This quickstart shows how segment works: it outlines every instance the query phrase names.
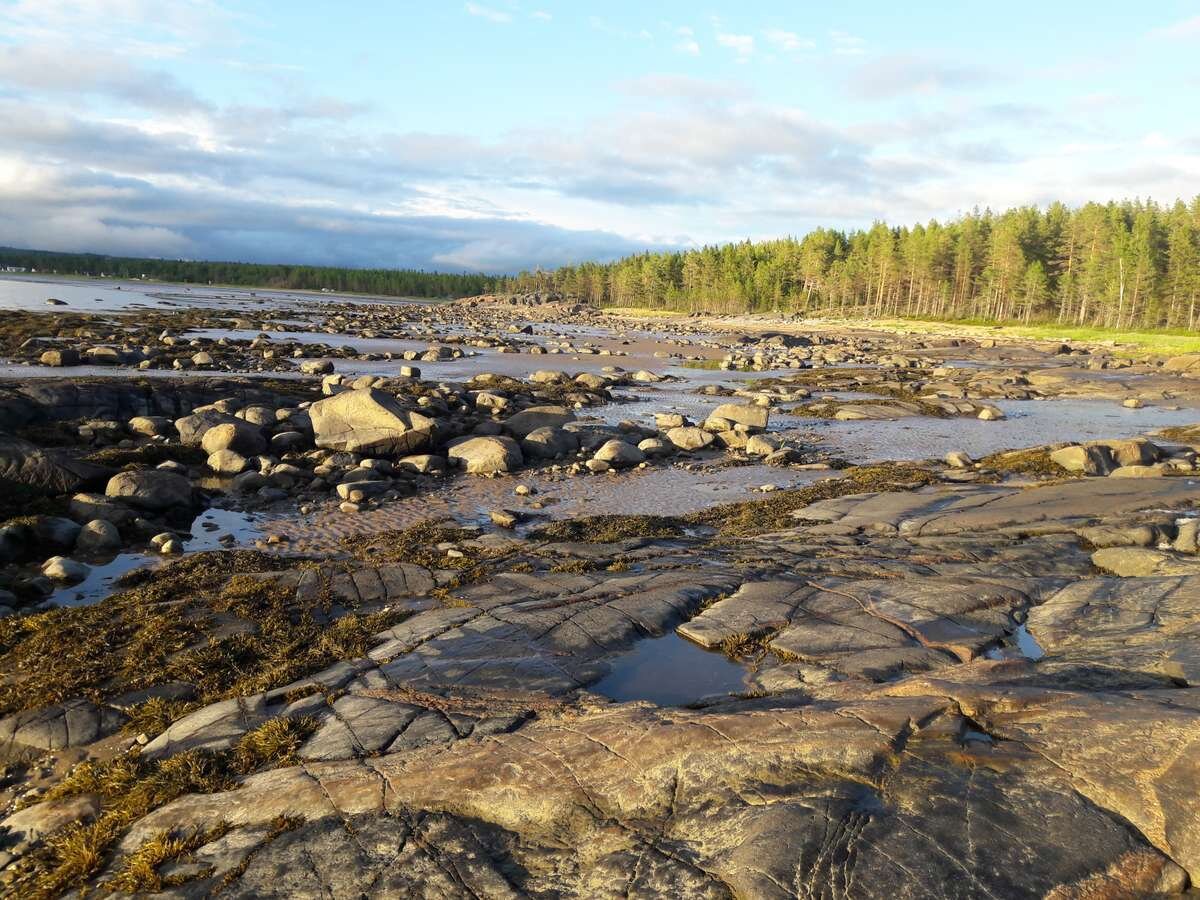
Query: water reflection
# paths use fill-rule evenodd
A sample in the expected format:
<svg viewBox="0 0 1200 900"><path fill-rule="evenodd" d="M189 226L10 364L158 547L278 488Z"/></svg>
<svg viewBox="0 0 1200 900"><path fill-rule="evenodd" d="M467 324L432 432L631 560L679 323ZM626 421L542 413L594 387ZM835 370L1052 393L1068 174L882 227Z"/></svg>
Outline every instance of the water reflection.
<svg viewBox="0 0 1200 900"><path fill-rule="evenodd" d="M708 696L740 692L744 690L745 669L720 653L706 650L672 632L662 637L639 640L630 650L610 661L610 673L590 687L591 691L618 701L646 700L661 706L681 706Z"/></svg>
<svg viewBox="0 0 1200 900"><path fill-rule="evenodd" d="M250 543L261 534L258 523L258 517L252 514L233 510L209 508L196 517L191 526L191 537L184 540L184 552L194 552L242 546ZM86 579L76 584L61 588L50 597L51 602L63 606L79 606L94 603L109 595L115 582L123 575L135 569L148 566L155 567L172 558L145 552L120 553L106 563L92 565Z"/></svg>

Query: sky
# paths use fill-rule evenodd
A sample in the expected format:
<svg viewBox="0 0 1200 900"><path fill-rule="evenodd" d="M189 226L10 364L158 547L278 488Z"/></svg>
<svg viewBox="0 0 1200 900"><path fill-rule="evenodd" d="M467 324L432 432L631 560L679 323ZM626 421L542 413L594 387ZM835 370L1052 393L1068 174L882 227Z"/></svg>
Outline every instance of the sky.
<svg viewBox="0 0 1200 900"><path fill-rule="evenodd" d="M301 0L0 0L0 245L145 256L501 272L622 256L637 251L802 234L816 227L858 228L881 219L896 224L949 218L973 208L1144 197L1166 203L1200 194L1200 2L871 2L636 2Z"/></svg>

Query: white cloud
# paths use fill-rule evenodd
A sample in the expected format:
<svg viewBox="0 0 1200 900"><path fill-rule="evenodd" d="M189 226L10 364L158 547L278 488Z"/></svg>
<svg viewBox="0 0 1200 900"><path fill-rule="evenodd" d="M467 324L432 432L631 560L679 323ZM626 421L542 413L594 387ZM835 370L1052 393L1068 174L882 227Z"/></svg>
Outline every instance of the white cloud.
<svg viewBox="0 0 1200 900"><path fill-rule="evenodd" d="M506 24L512 22L512 16L510 13L480 4L472 2L466 2L465 8L469 15L481 18L494 23L501 24Z"/></svg>
<svg viewBox="0 0 1200 900"><path fill-rule="evenodd" d="M833 52L838 55L860 55L866 52L865 42L862 38L842 31L830 31L830 37L833 47Z"/></svg>
<svg viewBox="0 0 1200 900"><path fill-rule="evenodd" d="M652 74L617 82L616 87L621 92L635 97L680 98L695 102L720 102L736 99L750 99L750 90L743 85L727 82L675 74Z"/></svg>
<svg viewBox="0 0 1200 900"><path fill-rule="evenodd" d="M0 243L144 254L499 270L630 252L643 244L797 233L820 224L849 227L881 218L901 222L948 215L977 203L995 208L1059 197L1070 202L1119 196L1190 197L1200 181L1200 138L1188 143L1187 124L1105 115L1118 105L1127 113L1142 99L1133 79L1111 100L1112 86L1094 77L1072 98L989 103L962 90L998 78L977 63L872 52L871 59L846 60L847 82L827 85L832 111L759 97L739 79L706 80L674 73L644 74L616 84L619 96L585 104L567 129L538 107L498 136L425 129L389 133L386 113L353 103L354 96L309 94L307 72L267 58L238 67L246 98L225 106L197 94L191 71L132 51L136 41L161 43L190 61L260 60L230 40L203 47L187 23L210 8L206 0L168 2L155 23L156 0L0 0ZM812 50L812 42L786 30L705 22L704 35L741 59ZM702 50L693 28L656 21L654 39L693 56ZM497 22L544 20L536 6L491 0L493 6L469 5ZM822 51L860 57L868 48L860 37L835 31L821 40ZM619 40L648 40L648 32L614 27L597 18L592 25ZM922 102L877 108L851 101L920 95Z"/></svg>
<svg viewBox="0 0 1200 900"><path fill-rule="evenodd" d="M246 15L230 11L213 0L173 0L169 2L154 0L18 0L0 5L0 33L10 40L33 42L42 46L62 42L136 56L140 59L176 58L201 43L219 40L224 51L239 42L239 25L248 19Z"/></svg>
<svg viewBox="0 0 1200 900"><path fill-rule="evenodd" d="M865 99L876 100L911 94L932 94L949 90L960 90L981 86L996 80L996 74L985 67L904 54L896 54L877 58L863 65L852 74L848 89L855 96Z"/></svg>
<svg viewBox="0 0 1200 900"><path fill-rule="evenodd" d="M0 46L0 83L25 91L64 95L104 95L146 108L156 109L189 110L203 107L204 103L190 90L166 73L148 71L129 62L124 56L101 50L80 54L65 44L40 43Z"/></svg>
<svg viewBox="0 0 1200 900"><path fill-rule="evenodd" d="M652 36L644 28L636 32L614 26L600 16L593 15L588 18L589 27L599 32L624 40L648 40Z"/></svg>
<svg viewBox="0 0 1200 900"><path fill-rule="evenodd" d="M1200 14L1153 30L1149 33L1152 38L1175 40L1184 40L1200 38Z"/></svg>
<svg viewBox="0 0 1200 900"><path fill-rule="evenodd" d="M780 29L766 29L763 33L764 38L772 45L782 51L790 53L805 50L815 49L816 43L809 39L804 39L795 33Z"/></svg>
<svg viewBox="0 0 1200 900"><path fill-rule="evenodd" d="M718 32L716 36L717 43L722 46L733 50L741 61L745 61L754 55L755 48L755 40L752 35Z"/></svg>
<svg viewBox="0 0 1200 900"><path fill-rule="evenodd" d="M531 13L531 18L542 21L552 21L552 14L544 10L537 10Z"/></svg>
<svg viewBox="0 0 1200 900"><path fill-rule="evenodd" d="M687 26L681 26L675 29L675 33L678 38L674 46L677 51L690 55L699 55L701 51L700 45L695 38L693 29Z"/></svg>

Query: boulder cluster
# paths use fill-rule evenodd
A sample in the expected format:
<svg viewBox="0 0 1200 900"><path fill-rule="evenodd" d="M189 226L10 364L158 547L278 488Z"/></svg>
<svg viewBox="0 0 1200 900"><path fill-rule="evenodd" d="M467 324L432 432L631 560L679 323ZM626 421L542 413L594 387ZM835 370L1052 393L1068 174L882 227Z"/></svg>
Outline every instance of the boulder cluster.
<svg viewBox="0 0 1200 900"><path fill-rule="evenodd" d="M1066 445L1052 450L1049 455L1053 462L1070 472L1090 476L1125 478L1161 477L1167 475L1189 473L1196 470L1198 455L1192 447L1185 446L1165 447L1147 439L1136 439L1096 441Z"/></svg>
<svg viewBox="0 0 1200 900"><path fill-rule="evenodd" d="M698 423L679 413L658 413L652 426L628 420L615 425L580 418L588 408L611 401L614 387L664 381L648 371L569 374L548 370L535 371L526 382L485 372L464 383L424 382L414 366L397 378L324 374L318 399L304 399L303 388L289 396L260 392L196 403L176 396L186 415L170 416L169 402L154 410L148 398L108 397L91 392L73 402L122 409L146 407L127 419L91 417L57 424L95 451L87 458L45 451L23 438L5 438L5 467L29 487L55 498L55 514L35 514L0 528L0 563L10 567L0 586L0 612L41 602L56 586L85 580L92 566L131 546L166 555L180 552L189 540L192 518L219 493L254 509L290 499L308 509L330 499L348 514L418 492L437 477L455 471L488 477L541 465L560 475L590 475L644 467L679 454L727 452L781 466L802 461L801 452L767 433L772 395L754 394L717 405ZM54 407L33 406L25 396L19 412L51 420L69 418L76 406L59 396Z"/></svg>

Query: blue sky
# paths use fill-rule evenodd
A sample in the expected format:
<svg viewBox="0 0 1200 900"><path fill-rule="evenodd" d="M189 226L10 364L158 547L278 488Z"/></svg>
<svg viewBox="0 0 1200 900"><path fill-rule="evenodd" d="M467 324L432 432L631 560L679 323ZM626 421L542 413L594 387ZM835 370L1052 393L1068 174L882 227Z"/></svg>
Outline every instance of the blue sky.
<svg viewBox="0 0 1200 900"><path fill-rule="evenodd" d="M201 0L0 0L0 244L149 255L498 271L622 255L634 250L803 233L821 224L845 228L948 217L975 207L1148 196L1164 202L1200 194L1200 4L987 3L860 4L640 2L225 2Z"/></svg>

